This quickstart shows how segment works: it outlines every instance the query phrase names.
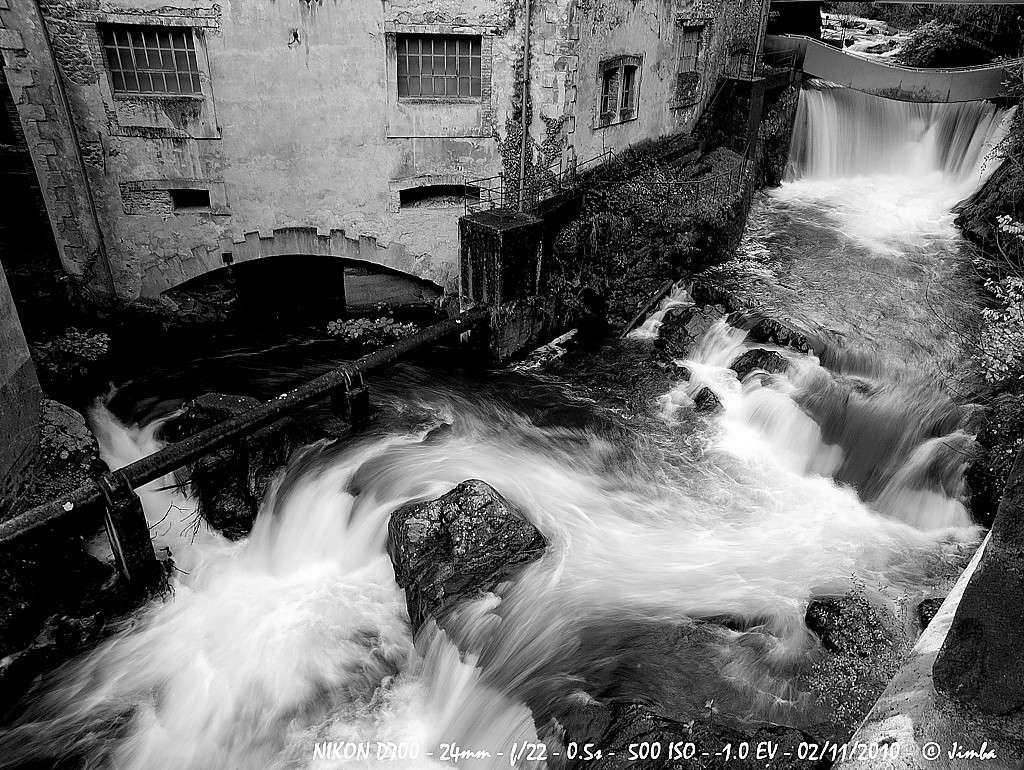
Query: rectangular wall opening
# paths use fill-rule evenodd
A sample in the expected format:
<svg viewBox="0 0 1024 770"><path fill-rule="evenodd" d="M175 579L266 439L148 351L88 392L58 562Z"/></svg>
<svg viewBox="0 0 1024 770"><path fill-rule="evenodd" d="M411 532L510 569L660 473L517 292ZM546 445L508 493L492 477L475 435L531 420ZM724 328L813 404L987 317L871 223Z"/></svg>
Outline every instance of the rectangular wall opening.
<svg viewBox="0 0 1024 770"><path fill-rule="evenodd" d="M209 190L203 189L192 189L185 188L181 189L172 189L168 191L171 198L173 209L177 211L209 211L211 207L210 195Z"/></svg>

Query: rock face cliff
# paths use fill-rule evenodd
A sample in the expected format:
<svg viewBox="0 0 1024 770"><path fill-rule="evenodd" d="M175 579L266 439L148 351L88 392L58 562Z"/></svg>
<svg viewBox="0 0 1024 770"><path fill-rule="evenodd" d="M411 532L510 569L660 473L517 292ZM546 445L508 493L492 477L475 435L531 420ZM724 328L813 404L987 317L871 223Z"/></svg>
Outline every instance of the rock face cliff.
<svg viewBox="0 0 1024 770"><path fill-rule="evenodd" d="M439 499L406 505L392 514L389 524L388 551L394 566L397 582L406 592L408 609L414 632L420 628L428 616L440 617L460 601L490 590L524 565L540 557L546 546L544 538L519 510L488 484L478 480L466 480Z"/></svg>

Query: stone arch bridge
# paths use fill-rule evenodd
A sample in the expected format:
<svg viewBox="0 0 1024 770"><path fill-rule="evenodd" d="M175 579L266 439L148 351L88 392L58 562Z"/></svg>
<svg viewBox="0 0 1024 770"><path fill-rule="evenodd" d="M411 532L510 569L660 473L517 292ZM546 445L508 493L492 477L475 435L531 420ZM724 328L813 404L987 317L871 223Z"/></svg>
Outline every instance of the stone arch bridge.
<svg viewBox="0 0 1024 770"><path fill-rule="evenodd" d="M237 274L248 265L277 263L305 260L306 265L337 259L339 266L337 276L344 275L343 294L350 305L399 304L415 304L434 301L446 291L457 286L458 273L455 265L427 254L415 254L402 244L385 242L369 235L349 236L345 230L298 226L248 232L240 239L222 243L215 250L200 246L178 259L151 266L142 276L142 295L172 297L210 285L230 272ZM303 269L296 264L294 272L301 273Z"/></svg>

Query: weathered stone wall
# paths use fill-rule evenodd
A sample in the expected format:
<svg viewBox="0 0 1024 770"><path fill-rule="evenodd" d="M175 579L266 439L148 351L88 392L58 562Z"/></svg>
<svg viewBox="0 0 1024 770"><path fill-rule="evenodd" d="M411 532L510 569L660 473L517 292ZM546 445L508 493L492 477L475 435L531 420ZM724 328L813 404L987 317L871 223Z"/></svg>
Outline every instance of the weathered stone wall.
<svg viewBox="0 0 1024 770"><path fill-rule="evenodd" d="M544 16L534 27L532 95L535 103L533 137L544 138L549 124L557 120L568 156L582 162L609 150L617 152L640 141L692 129L705 103L712 97L730 56L755 51L760 22L760 3L755 0L704 0L684 3L677 0L552 0L544 3ZM641 59L637 119L601 126L599 119L601 92L601 62L616 56L636 56ZM687 27L699 34L695 64L685 56L683 40Z"/></svg>
<svg viewBox="0 0 1024 770"><path fill-rule="evenodd" d="M43 25L35 3L10 4L10 0L0 0L0 45L7 84L18 114L53 229L58 252L65 271L86 283L110 291L112 285L101 236L92 213L82 165L78 160L76 137L67 116Z"/></svg>
<svg viewBox="0 0 1024 770"><path fill-rule="evenodd" d="M17 312L2 267L0 267L0 514L8 507L22 482L39 443L41 392Z"/></svg>
<svg viewBox="0 0 1024 770"><path fill-rule="evenodd" d="M126 300L155 296L209 270L262 254L245 245L291 228L317 229L328 240L365 241L359 257L457 288L459 201L403 207L402 192L424 185L453 185L506 170L519 145L501 142L519 114L516 83L523 73L524 0L386 0L382 3L342 4L305 0L220 5L206 0L131 0L41 0L40 4L0 2L0 46L67 272ZM731 54L752 49L759 23L757 0L532 0L530 59L531 135L543 161L586 157L691 127ZM184 97L114 94L100 41L100 24L153 25L194 30L201 94ZM482 100L416 101L397 99L394 35L404 32L431 34L462 32L482 35ZM597 126L602 60L621 55L638 56L641 64L637 118L616 125ZM202 210L174 209L174 190L208 189L210 206ZM695 59L682 62L681 40L685 28L700 31Z"/></svg>
<svg viewBox="0 0 1024 770"><path fill-rule="evenodd" d="M57 146L50 137L30 136L31 150L53 201L87 189L73 172L86 167L118 294L125 299L155 295L224 263L223 252L234 252L236 262L251 250L232 245L285 228L310 227L327 234L344 230L351 239L372 239L372 260L454 287L457 274L457 220L462 206L399 208L400 190L428 181L444 183L496 173L495 112L510 104L511 52L520 37L510 25L510 8L499 0L464 3L325 3L320 0L223 5L185 0L169 5L161 0L138 0L117 6L85 0L46 0L42 3L55 57L62 71L78 134L81 157L70 142ZM114 95L108 77L97 25L104 23L132 23L194 28L203 86L203 96L178 98ZM393 36L396 31L439 33L457 31L480 32L489 60L482 104L399 104L394 96ZM29 40L22 30L41 31L28 3L0 11L11 33L4 41L18 87L53 76L41 33ZM18 103L23 123L48 117L60 122L61 105L51 83L37 101L29 92ZM51 215L61 244L78 243L75 229L94 220L85 204L72 217L51 206ZM174 211L168 190L199 187L210 191L210 211ZM66 248L66 269L77 276L86 272L86 256ZM49 166L61 166L62 179Z"/></svg>

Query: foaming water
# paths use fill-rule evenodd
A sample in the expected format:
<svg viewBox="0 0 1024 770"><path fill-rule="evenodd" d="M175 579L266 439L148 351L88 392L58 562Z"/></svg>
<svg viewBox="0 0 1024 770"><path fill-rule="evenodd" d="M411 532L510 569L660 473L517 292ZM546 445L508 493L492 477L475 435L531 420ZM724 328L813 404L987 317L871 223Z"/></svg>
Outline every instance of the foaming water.
<svg viewBox="0 0 1024 770"><path fill-rule="evenodd" d="M879 254L896 255L904 249L955 236L951 207L974 191L996 166L990 151L1005 133L1008 113L985 101L953 104L923 104L887 100L843 88L822 86L802 90L795 124L788 181L771 194L779 201L791 205L811 205L831 217L845 236Z"/></svg>
<svg viewBox="0 0 1024 770"><path fill-rule="evenodd" d="M470 390L418 380L415 390L392 397L390 427L347 448L313 445L296 457L265 502L249 539L232 545L215 536L163 540L174 559L191 552L190 569L175 576L172 597L155 603L94 652L54 673L33 695L17 723L0 734L0 767L61 756L93 768L332 767L313 755L316 740L415 743L421 756L391 763L401 768L437 767L443 741L490 751L493 756L459 762L466 767L507 767L512 742L538 739L535 725L567 719L582 702L654 693L663 710L684 719L713 697L725 719L771 718L801 725L811 705L798 679L816 644L802 620L810 596L843 592L856 580L893 602L929 582L929 563L976 536L954 504L960 468L935 441L919 443L873 504L833 478L848 450L830 442L799 398L820 367L815 358L787 352L791 367L785 375L752 374L741 384L726 366L745 348L744 333L720 323L701 341L688 365L693 376L662 400L672 425L655 435L537 420L499 383ZM549 541L545 554L514 580L413 636L385 547L388 517L406 502L437 497L467 478L483 478L522 510ZM151 445L153 428L127 429L100 408L93 417L108 461L121 464ZM675 391L712 386L726 408L705 429L680 417L687 401ZM708 431L702 457L682 458L675 444L678 429ZM159 521L162 507L187 503L187 497L168 499L165 491L147 496L147 515Z"/></svg>
<svg viewBox="0 0 1024 770"><path fill-rule="evenodd" d="M626 336L632 339L656 339L663 324L665 315L672 309L693 304L687 287L682 283L676 283L661 301L657 309L641 324Z"/></svg>
<svg viewBox="0 0 1024 770"><path fill-rule="evenodd" d="M875 510L925 530L970 527L970 517L961 500L964 494L964 475L974 440L959 429L960 415L954 404L939 390L922 388L920 382L886 379L837 375L820 365L816 357L776 348L787 360L788 370L780 375L754 371L741 383L729 365L749 347L744 334L720 320L695 350L692 358L676 361L691 374L661 398L662 418L673 422L681 410L693 405L694 396L704 387L712 389L722 405L718 446L731 454L756 462L780 466L796 474L827 477L849 484Z"/></svg>

